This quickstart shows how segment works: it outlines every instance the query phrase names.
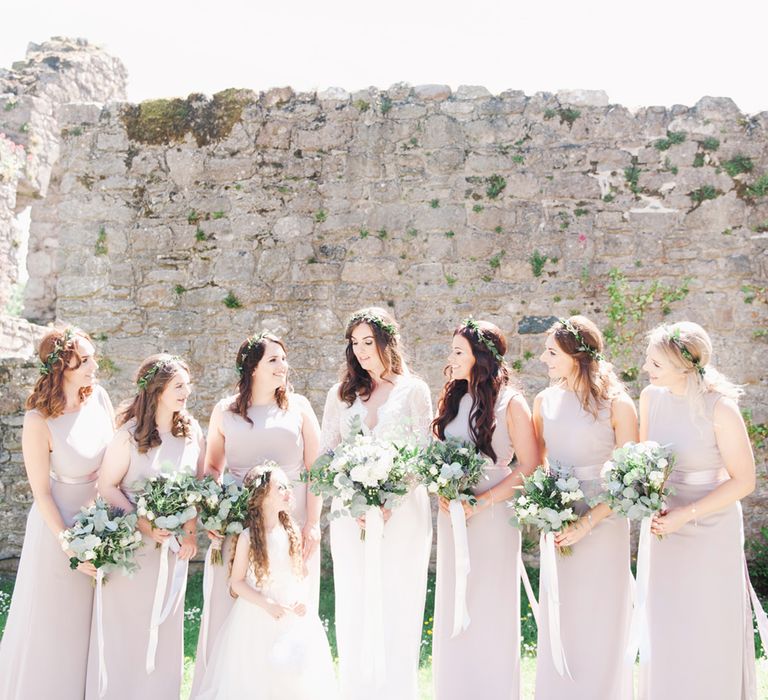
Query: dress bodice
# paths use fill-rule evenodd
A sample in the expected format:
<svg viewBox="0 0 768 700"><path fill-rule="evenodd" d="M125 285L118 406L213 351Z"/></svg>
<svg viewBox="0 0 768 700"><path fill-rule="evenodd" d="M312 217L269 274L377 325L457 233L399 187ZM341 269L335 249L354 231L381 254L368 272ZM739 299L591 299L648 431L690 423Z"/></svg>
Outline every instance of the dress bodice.
<svg viewBox="0 0 768 700"><path fill-rule="evenodd" d="M514 447L508 430L506 413L509 402L517 392L510 387L503 387L499 393L494 410L496 422L492 438L492 445L496 455L495 465L486 467L485 472L485 477L476 488L478 492L485 491L498 483L511 472L509 465L514 456ZM461 398L457 415L445 428L446 437L456 438L469 442L473 442L470 430L470 416L472 405L472 396L468 393Z"/></svg>
<svg viewBox="0 0 768 700"><path fill-rule="evenodd" d="M45 419L51 436L50 470L53 479L70 480L96 479L96 472L100 466L106 447L114 433L111 405L106 391L98 385L94 385L92 393L77 411Z"/></svg>
<svg viewBox="0 0 768 700"><path fill-rule="evenodd" d="M290 554L290 543L288 535L283 525L279 524L266 534L269 563L269 574L261 585L257 584L253 567L249 565L246 577L247 582L251 587L278 602L285 604L305 601L307 590L304 579L295 573ZM249 532L246 528L244 536L250 538Z"/></svg>
<svg viewBox="0 0 768 700"><path fill-rule="evenodd" d="M328 394L323 415L322 428L322 445L324 450L333 449L343 440L348 438L356 419L364 433L373 435L383 440L391 441L414 440L419 443L426 443L429 438L432 415L432 407L429 389L424 381L410 374L397 376L394 386L386 401L378 408L377 421L372 431L366 424L367 407L365 402L358 396L350 407L339 398L339 384L333 385Z"/></svg>
<svg viewBox="0 0 768 700"><path fill-rule="evenodd" d="M250 406L247 413L252 425L230 409L235 397L228 397L219 402L222 418L222 430L225 442L225 456L227 469L240 484L251 468L269 460L276 462L291 480L298 480L304 467L303 411L312 410L306 398L293 392L288 398L288 407L284 410L274 403Z"/></svg>
<svg viewBox="0 0 768 700"><path fill-rule="evenodd" d="M121 482L121 488L129 499L134 502L142 481L159 475L181 472L193 475L197 474L197 468L202 432L196 420L192 419L190 436L186 438L174 436L169 432L160 432L161 445L152 448L145 453L140 453L133 437L136 421L132 419L121 428L129 433L130 462L126 473Z"/></svg>

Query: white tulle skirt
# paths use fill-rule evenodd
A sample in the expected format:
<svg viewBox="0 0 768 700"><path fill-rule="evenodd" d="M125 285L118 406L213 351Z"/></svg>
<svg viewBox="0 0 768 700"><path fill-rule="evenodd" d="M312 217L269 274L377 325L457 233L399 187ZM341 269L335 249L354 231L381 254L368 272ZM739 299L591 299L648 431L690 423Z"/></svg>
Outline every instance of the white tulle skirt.
<svg viewBox="0 0 768 700"><path fill-rule="evenodd" d="M335 700L338 696L333 665L325 631L317 614L309 610L303 618L289 613L278 621L256 604L238 598L235 603L218 637L198 695L196 700Z"/></svg>

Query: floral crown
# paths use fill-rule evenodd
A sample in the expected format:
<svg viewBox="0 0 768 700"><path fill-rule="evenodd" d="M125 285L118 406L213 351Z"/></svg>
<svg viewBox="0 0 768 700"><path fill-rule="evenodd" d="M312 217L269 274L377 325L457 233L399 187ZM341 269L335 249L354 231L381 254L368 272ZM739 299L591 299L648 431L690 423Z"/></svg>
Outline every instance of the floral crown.
<svg viewBox="0 0 768 700"><path fill-rule="evenodd" d="M587 344L580 332L568 319L559 318L558 321L564 329L576 339L578 351L587 353L592 359L599 362L605 359L603 355L596 349Z"/></svg>
<svg viewBox="0 0 768 700"><path fill-rule="evenodd" d="M280 466L273 460L269 460L253 468L254 475L248 484L248 488L254 490L263 486L269 482L273 470Z"/></svg>
<svg viewBox="0 0 768 700"><path fill-rule="evenodd" d="M138 378L137 385L139 391L145 391L156 375L161 370L175 362L180 362L183 360L179 356L173 355L158 359L145 373Z"/></svg>
<svg viewBox="0 0 768 700"><path fill-rule="evenodd" d="M370 325L374 325L391 336L397 335L397 330L394 324L386 322L382 317L368 312L362 312L351 316L346 326L359 322L364 322Z"/></svg>
<svg viewBox="0 0 768 700"><path fill-rule="evenodd" d="M690 363L696 371L700 377L704 377L705 373L705 369L699 358L695 358L680 337L680 328L676 328L669 334L669 340L679 351L682 357Z"/></svg>
<svg viewBox="0 0 768 700"><path fill-rule="evenodd" d="M501 355L493 342L485 336L479 326L478 322L471 316L470 316L463 320L461 325L472 330L475 334L479 342L483 344L499 363L503 363L504 359L502 355Z"/></svg>
<svg viewBox="0 0 768 700"><path fill-rule="evenodd" d="M236 363L236 370L239 377L242 377L245 362L252 349L268 336L273 335L272 331L266 329L253 336L248 338L246 346L239 354Z"/></svg>
<svg viewBox="0 0 768 700"><path fill-rule="evenodd" d="M40 374L44 376L50 374L54 366L61 357L61 353L65 350L67 346L74 338L74 334L71 328L66 328L63 333L62 337L54 342L53 349L45 360L40 363L39 370Z"/></svg>

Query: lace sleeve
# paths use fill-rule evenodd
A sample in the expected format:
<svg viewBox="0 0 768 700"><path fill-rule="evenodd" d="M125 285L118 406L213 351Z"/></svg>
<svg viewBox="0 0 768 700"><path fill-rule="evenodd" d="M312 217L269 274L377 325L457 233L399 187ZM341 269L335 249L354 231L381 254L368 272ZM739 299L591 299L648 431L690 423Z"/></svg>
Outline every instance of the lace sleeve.
<svg viewBox="0 0 768 700"><path fill-rule="evenodd" d="M408 401L408 407L414 434L419 443L426 444L430 439L432 434L431 427L431 423L433 419L433 413L431 397L429 389L425 382L420 380L416 380L409 394Z"/></svg>
<svg viewBox="0 0 768 700"><path fill-rule="evenodd" d="M327 396L322 416L321 437L321 452L325 452L333 449L341 442L341 401L338 396L338 383L330 389Z"/></svg>

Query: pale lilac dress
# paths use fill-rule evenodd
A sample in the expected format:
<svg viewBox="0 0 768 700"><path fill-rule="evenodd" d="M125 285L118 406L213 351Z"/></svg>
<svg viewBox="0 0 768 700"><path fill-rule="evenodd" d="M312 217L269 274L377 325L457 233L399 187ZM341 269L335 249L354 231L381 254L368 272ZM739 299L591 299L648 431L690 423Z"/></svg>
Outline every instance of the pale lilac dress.
<svg viewBox="0 0 768 700"><path fill-rule="evenodd" d="M454 539L450 516L440 511L437 518L437 571L433 639L433 683L435 700L517 700L520 696L520 532L509 524L507 504L501 501L472 516L466 523L471 567L467 584L467 607L471 622L467 628L452 639L455 583ZM501 390L495 406L496 425L491 441L497 457L495 464L485 469L484 478L475 490L481 493L498 484L511 473L510 464L515 453L507 427L506 413L509 402L517 392L507 386ZM469 426L472 397L466 393L460 401L458 414L445 428L445 436L472 442Z"/></svg>
<svg viewBox="0 0 768 700"><path fill-rule="evenodd" d="M292 514L299 528L303 528L306 521L306 505L307 485L299 479L304 469L303 413L314 410L303 395L292 393L288 397L288 407L285 411L274 404L249 406L248 413L252 425L229 409L236 396L231 396L221 400L218 405L222 416L226 469L240 484L250 469L269 460L276 462L285 472L293 485L294 509ZM212 652L217 636L235 601L230 595L228 581L229 563L233 550L234 538L230 536L225 539L222 551L223 566L213 566L212 592L208 604L208 627L207 642L203 650L202 625L197 648L195 673L190 697L195 698L205 672L206 663ZM319 604L320 553L318 548L307 563L308 575L309 607L316 612Z"/></svg>
<svg viewBox="0 0 768 700"><path fill-rule="evenodd" d="M383 628L384 638L382 642L386 676L380 685L367 673L372 660L364 657L365 546L356 520L346 515L331 520L330 535L334 568L336 637L338 646L341 695L346 700L416 700L418 696L418 672L428 567L432 537L432 519L428 496L424 486L416 486L404 497L385 524L381 554ZM360 420L363 431L384 440L397 440L407 434L419 441L427 442L432 416L431 400L428 386L420 379L409 374L398 376L386 402L378 409L377 420L372 431L365 424L368 408L358 396L350 407L338 397L338 383L328 393L322 420L323 448L332 449L349 436L354 419Z"/></svg>
<svg viewBox="0 0 768 700"><path fill-rule="evenodd" d="M108 677L108 687L104 697L110 700L175 699L179 697L182 677L184 604L183 595L178 606L159 627L154 671L147 674L146 663L151 617L162 551L153 540L145 536L143 546L137 554L138 571L131 577L118 573L111 574L103 589L103 623L105 660ZM190 438L172 436L171 432L160 432L162 443L145 453L140 453L132 436L136 421L131 420L120 429L129 432L130 460L128 469L119 487L132 503L136 503L142 481L157 475L182 472L195 476L202 443L202 430L193 419ZM99 661L96 628L96 618L94 614L90 643L86 700L98 700ZM164 601L169 597L177 556L168 551L168 577Z"/></svg>
<svg viewBox="0 0 768 700"><path fill-rule="evenodd" d="M641 658L640 697L644 700L678 700L683 697L701 700L757 700L754 644L743 549L744 536L741 504L737 502L724 509L690 522L662 539L651 538L650 577L648 599L648 622L650 657ZM717 445L713 420L715 406L721 395L714 392L705 393L702 413L691 410L685 397L675 395L663 388L650 386L643 390L648 399L648 439L670 447L677 458L669 482L677 493L666 500L669 507L684 506L705 496L730 477Z"/></svg>
<svg viewBox="0 0 768 700"><path fill-rule="evenodd" d="M632 581L630 569L630 532L628 519L611 515L596 524L593 530L572 546L572 555L555 557L558 577L561 639L571 677L559 675L553 664L550 645L548 592L540 590L540 617L538 626L536 700L563 698L570 700L631 700L633 696L632 664L624 661L632 609ZM542 392L540 406L548 463L554 473L577 477L587 500L592 500L602 490L600 472L615 447L615 434L612 426L610 405L603 406L596 418L582 407L575 392L555 385ZM583 500L575 504L575 511L582 516L588 509L587 501Z"/></svg>
<svg viewBox="0 0 768 700"><path fill-rule="evenodd" d="M59 700L82 700L84 695L94 586L91 577L70 569L68 559L55 535L48 528L34 503L29 513L13 596L0 648L0 699L5 700L34 700L48 698ZM52 442L50 457L51 492L66 527L70 526L81 507L90 504L96 497L97 474L105 450L114 432L111 403L104 389L94 385L92 394L78 411L46 419Z"/></svg>

